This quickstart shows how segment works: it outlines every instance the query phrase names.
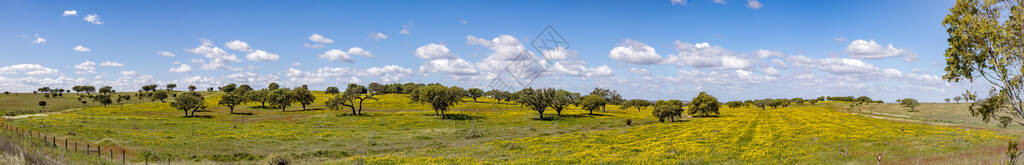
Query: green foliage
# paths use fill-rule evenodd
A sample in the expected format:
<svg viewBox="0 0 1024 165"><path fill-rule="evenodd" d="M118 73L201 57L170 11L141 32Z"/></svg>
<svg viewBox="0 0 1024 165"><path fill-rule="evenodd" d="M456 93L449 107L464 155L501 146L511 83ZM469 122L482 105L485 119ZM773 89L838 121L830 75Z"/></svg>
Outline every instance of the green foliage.
<svg viewBox="0 0 1024 165"><path fill-rule="evenodd" d="M446 87L442 85L429 85L422 87L416 87L410 94L410 98L413 102L429 104L435 112L435 115L439 115L443 119L447 118L444 112L448 110L448 108L461 102L461 98L465 96L461 88L455 87Z"/></svg>
<svg viewBox="0 0 1024 165"><path fill-rule="evenodd" d="M468 96L472 98L475 101L473 102L477 102L477 98L484 96L484 91L478 88L471 88L466 92L468 92Z"/></svg>
<svg viewBox="0 0 1024 165"><path fill-rule="evenodd" d="M294 101L295 103L294 95L291 90L290 90L286 88L280 88L272 91L267 95L268 101L271 105L272 106L276 107L281 108L282 112L284 112L288 106L290 106Z"/></svg>
<svg viewBox="0 0 1024 165"><path fill-rule="evenodd" d="M293 90L293 94L294 100L295 102L299 102L302 106L302 109L305 110L307 106L311 104L315 101L315 97L309 90L305 88L298 87Z"/></svg>
<svg viewBox="0 0 1024 165"><path fill-rule="evenodd" d="M901 99L897 102L899 102L901 106L906 107L911 109L910 112L914 112L915 111L914 109L915 107L920 105L920 104L916 99L910 98L903 98L905 99Z"/></svg>
<svg viewBox="0 0 1024 165"><path fill-rule="evenodd" d="M571 104L576 102L572 96L579 94L571 92L561 89L547 88L541 90L545 98L547 98L549 103L549 107L556 111L557 115L561 116L561 112L567 107Z"/></svg>
<svg viewBox="0 0 1024 165"><path fill-rule="evenodd" d="M190 92L194 92L197 88L197 87L193 85L189 85L188 88L188 89Z"/></svg>
<svg viewBox="0 0 1024 165"><path fill-rule="evenodd" d="M172 83L170 84L166 84L165 86L167 90L172 91L173 91L173 89L177 87L177 85Z"/></svg>
<svg viewBox="0 0 1024 165"><path fill-rule="evenodd" d="M98 92L102 94L107 94L114 93L114 91L112 87L108 86L104 86L100 88Z"/></svg>
<svg viewBox="0 0 1024 165"><path fill-rule="evenodd" d="M113 103L113 101L110 96L111 95L95 95L97 96L92 96L93 101L102 105L105 106L109 105Z"/></svg>
<svg viewBox="0 0 1024 165"><path fill-rule="evenodd" d="M664 122L667 118L671 123L676 116L680 116L683 112L683 104L681 100L659 100L654 104L655 109L652 111L652 115L660 120L658 121Z"/></svg>
<svg viewBox="0 0 1024 165"><path fill-rule="evenodd" d="M162 91L157 91L152 93L153 100L154 99L156 99L162 101L160 102L165 102L165 98L166 100L169 96L169 93L166 91L160 90Z"/></svg>
<svg viewBox="0 0 1024 165"><path fill-rule="evenodd" d="M219 90L226 93L230 93L236 90L237 88L237 84L233 83L227 85L220 87L219 86Z"/></svg>
<svg viewBox="0 0 1024 165"><path fill-rule="evenodd" d="M367 89L368 89L368 93L381 93L385 92L384 86L376 82L371 82L373 83L368 84Z"/></svg>
<svg viewBox="0 0 1024 165"><path fill-rule="evenodd" d="M47 102L45 101L39 101L38 104L39 106L45 109L45 107L47 104Z"/></svg>
<svg viewBox="0 0 1024 165"><path fill-rule="evenodd" d="M698 116L705 117L713 115L719 115L719 110L720 102L713 96L709 95L705 92L699 92L698 96L694 97L690 103L690 109L689 114Z"/></svg>
<svg viewBox="0 0 1024 165"><path fill-rule="evenodd" d="M261 107L266 107L266 103L270 101L270 97L268 97L270 91L266 89L262 89L264 90L258 90L254 91L246 92L243 96L244 101L251 102L257 102L261 103Z"/></svg>
<svg viewBox="0 0 1024 165"><path fill-rule="evenodd" d="M206 107L204 103L204 98L199 94L194 92L185 93L185 94L175 99L175 102L170 103L170 106L178 110L185 111L185 117L194 116L194 112Z"/></svg>
<svg viewBox="0 0 1024 165"><path fill-rule="evenodd" d="M325 94L335 95L340 93L340 92L339 88L331 86L332 87L327 87L325 90Z"/></svg>
<svg viewBox="0 0 1024 165"><path fill-rule="evenodd" d="M286 154L272 154L257 163L259 165L286 165L290 164L290 160L288 159Z"/></svg>
<svg viewBox="0 0 1024 165"><path fill-rule="evenodd" d="M539 116L539 119L544 119L543 113L550 104L551 106L551 98L544 94L543 90L537 90L530 88L525 88L515 93L517 96L516 102L517 102L530 109L538 112Z"/></svg>
<svg viewBox="0 0 1024 165"><path fill-rule="evenodd" d="M739 101L730 101L726 103L727 106L731 108L736 108L742 106L743 106L743 102Z"/></svg>
<svg viewBox="0 0 1024 165"><path fill-rule="evenodd" d="M280 87L278 83L274 82L270 83L269 82L267 89L272 91L275 90L279 89Z"/></svg>
<svg viewBox="0 0 1024 165"><path fill-rule="evenodd" d="M244 100L239 94L231 93L221 96L221 100L217 101L219 105L223 105L229 107L230 113L234 113L233 111L237 105L240 105Z"/></svg>
<svg viewBox="0 0 1024 165"><path fill-rule="evenodd" d="M649 101L640 99L633 99L625 102L621 107L624 110L626 110L631 107L634 108L635 108L639 111L641 110L639 109L645 108L652 105Z"/></svg>
<svg viewBox="0 0 1024 165"><path fill-rule="evenodd" d="M589 114L593 114L593 111L605 106L607 103L605 99L602 96L598 95L586 95L588 96L584 96L580 102L580 106L585 110L589 110Z"/></svg>

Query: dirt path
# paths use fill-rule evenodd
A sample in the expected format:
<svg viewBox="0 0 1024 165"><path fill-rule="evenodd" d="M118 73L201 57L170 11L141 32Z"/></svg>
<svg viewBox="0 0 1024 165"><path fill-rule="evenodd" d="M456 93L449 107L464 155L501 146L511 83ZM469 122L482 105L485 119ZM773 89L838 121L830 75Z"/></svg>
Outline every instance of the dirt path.
<svg viewBox="0 0 1024 165"><path fill-rule="evenodd" d="M72 108L68 109L57 111L42 113L31 114L27 114L12 116L3 116L3 118L8 119L18 119L32 117L38 117L47 116L53 114L57 114L64 113L72 111L80 110L82 108Z"/></svg>

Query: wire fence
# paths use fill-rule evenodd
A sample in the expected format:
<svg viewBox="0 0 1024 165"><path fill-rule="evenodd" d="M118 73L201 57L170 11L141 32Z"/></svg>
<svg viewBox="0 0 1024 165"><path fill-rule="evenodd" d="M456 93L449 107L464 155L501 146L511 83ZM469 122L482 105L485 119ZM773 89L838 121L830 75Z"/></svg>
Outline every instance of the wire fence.
<svg viewBox="0 0 1024 165"><path fill-rule="evenodd" d="M30 138L39 138L45 141L46 147L51 147L57 149L62 149L68 152L80 152L86 155L94 155L100 158L108 160L115 163L127 164L131 163L136 164L164 164L164 163L168 164L172 163L170 157L162 159L152 154L144 154L142 160L133 160L136 161L142 161L140 162L134 162L128 158L135 156L137 152L123 147L115 146L94 144L86 142L78 141L67 138L59 138L56 136L46 134L42 132L17 127L6 122L0 122L0 129L16 134L26 136Z"/></svg>

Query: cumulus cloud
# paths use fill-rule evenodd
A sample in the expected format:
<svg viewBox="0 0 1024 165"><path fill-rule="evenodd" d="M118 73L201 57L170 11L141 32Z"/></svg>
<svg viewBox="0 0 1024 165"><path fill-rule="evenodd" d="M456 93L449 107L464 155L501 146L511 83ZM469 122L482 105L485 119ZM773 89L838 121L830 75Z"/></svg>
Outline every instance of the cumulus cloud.
<svg viewBox="0 0 1024 165"><path fill-rule="evenodd" d="M93 13L94 14L89 14L84 17L83 18L84 21L94 24L103 24L103 23L100 18L97 14Z"/></svg>
<svg viewBox="0 0 1024 165"><path fill-rule="evenodd" d="M750 59L738 55L734 52L723 48L719 46L713 46L706 42L702 43L693 44L677 41L673 42L677 46L678 54L667 58L663 63L672 63L681 66L687 66L705 69L744 69L753 67L753 63Z"/></svg>
<svg viewBox="0 0 1024 165"><path fill-rule="evenodd" d="M422 59L430 60L439 59L448 59L455 58L455 55L444 45L436 44L432 43L427 45L421 46L416 49L414 55Z"/></svg>
<svg viewBox="0 0 1024 165"><path fill-rule="evenodd" d="M256 50L246 55L246 59L250 60L251 61L259 61L263 62L272 61L276 61L280 58L279 55L271 53L261 50Z"/></svg>
<svg viewBox="0 0 1024 165"><path fill-rule="evenodd" d="M381 67L372 67L365 70L365 73L369 76L374 76L379 77L382 83L387 83L396 82L402 77L404 77L413 73L412 69L405 68L395 65L389 65Z"/></svg>
<svg viewBox="0 0 1024 165"><path fill-rule="evenodd" d="M305 42L304 47L311 48L325 48L325 45L321 44L312 44L306 43Z"/></svg>
<svg viewBox="0 0 1024 165"><path fill-rule="evenodd" d="M32 43L39 44L46 43L47 40L44 38L38 36L38 33L35 39L35 40L32 41Z"/></svg>
<svg viewBox="0 0 1024 165"><path fill-rule="evenodd" d="M236 68L225 65L227 63L237 63L242 61L235 55L231 54L220 48L215 46L212 41L206 40L202 40L202 44L194 48L186 50L187 52L203 56L206 63L201 66L200 69L207 70L221 69L226 70L241 70L241 68Z"/></svg>
<svg viewBox="0 0 1024 165"><path fill-rule="evenodd" d="M174 57L177 56L173 53L165 51L160 51L156 53L162 56L170 57Z"/></svg>
<svg viewBox="0 0 1024 165"><path fill-rule="evenodd" d="M245 52L252 52L253 50L247 43L239 40L235 40L225 43L225 45L228 49Z"/></svg>
<svg viewBox="0 0 1024 165"><path fill-rule="evenodd" d="M753 9L759 9L763 7L762 3L757 0L748 0L747 3L746 7Z"/></svg>
<svg viewBox="0 0 1024 165"><path fill-rule="evenodd" d="M726 1L724 0L713 0L713 3L718 4L724 4L722 5L726 4Z"/></svg>
<svg viewBox="0 0 1024 165"><path fill-rule="evenodd" d="M462 59L433 59L435 60L430 60L423 64L419 69L420 72L428 73L433 72L437 72L444 73L461 76L472 75L478 74L477 70L467 61Z"/></svg>
<svg viewBox="0 0 1024 165"><path fill-rule="evenodd" d="M578 53L577 51L573 50L569 50L563 47L559 46L558 48L545 50L541 54L548 60L563 60L577 55Z"/></svg>
<svg viewBox="0 0 1024 165"><path fill-rule="evenodd" d="M180 73L191 72L192 70L191 66L187 64L181 64L177 67L171 68L168 70L171 72L176 72Z"/></svg>
<svg viewBox="0 0 1024 165"><path fill-rule="evenodd" d="M753 54L756 54L759 58L778 57L783 57L786 55L782 53L782 52L774 50L770 50L760 49Z"/></svg>
<svg viewBox="0 0 1024 165"><path fill-rule="evenodd" d="M11 65L0 67L0 74L11 74L22 73L28 75L50 75L57 74L59 70L50 68L37 64L14 64L16 65Z"/></svg>
<svg viewBox="0 0 1024 165"><path fill-rule="evenodd" d="M76 16L78 15L77 12L78 14L77 10L67 10L63 12L62 16Z"/></svg>
<svg viewBox="0 0 1024 165"><path fill-rule="evenodd" d="M96 63L91 61L88 61L88 60L76 65L75 65L72 67L76 69L75 73L78 74L87 74L96 73L95 70Z"/></svg>
<svg viewBox="0 0 1024 165"><path fill-rule="evenodd" d="M389 39L387 38L389 37L385 34L381 32L375 32L377 33L372 33L370 34L370 38L371 38L378 41L383 40Z"/></svg>
<svg viewBox="0 0 1024 165"><path fill-rule="evenodd" d="M839 58L834 57L822 59L816 59L800 55L795 56L790 56L786 58L793 66L802 67L815 68L830 73L840 75L866 75L876 73L879 71L878 67L871 64L869 64L857 59Z"/></svg>
<svg viewBox="0 0 1024 165"><path fill-rule="evenodd" d="M364 49L357 47L351 47L347 51L343 51L338 49L333 49L329 50L324 53L319 55L319 58L323 59L327 59L328 61L345 62L351 63L356 61L350 56L355 55L369 57L373 57L372 53Z"/></svg>
<svg viewBox="0 0 1024 165"><path fill-rule="evenodd" d="M92 50L81 45L77 45L77 46L72 49L79 52L89 52Z"/></svg>
<svg viewBox="0 0 1024 165"><path fill-rule="evenodd" d="M619 46L612 49L609 54L610 58L621 62L625 62L630 64L645 65L657 64L661 61L661 57L654 48L648 45L638 41L627 39L622 42L620 42Z"/></svg>
<svg viewBox="0 0 1024 165"><path fill-rule="evenodd" d="M126 71L120 71L120 75L123 76L129 77L133 77L138 75L136 71L128 70L124 70Z"/></svg>
<svg viewBox="0 0 1024 165"><path fill-rule="evenodd" d="M674 5L683 5L683 6L687 5L687 0L670 0L671 4Z"/></svg>
<svg viewBox="0 0 1024 165"><path fill-rule="evenodd" d="M557 62L551 66L550 71L555 73L560 74L571 76L582 77L598 77L613 76L613 70L609 67L607 65L603 65L598 67L592 68L586 68L582 63L578 64L571 64L573 63L566 64L562 64L561 62Z"/></svg>
<svg viewBox="0 0 1024 165"><path fill-rule="evenodd" d="M124 66L124 64L116 62L110 61L107 61L103 62L99 64L100 66L111 67L119 67Z"/></svg>
<svg viewBox="0 0 1024 165"><path fill-rule="evenodd" d="M642 75L647 76L651 74L646 68L630 68L630 72L640 75Z"/></svg>
<svg viewBox="0 0 1024 165"><path fill-rule="evenodd" d="M483 39L472 36L467 36L467 45L478 45L488 47L493 52L476 65L482 74L475 75L479 77L461 77L465 79L479 79L492 78L501 72L512 72L511 76L517 76L521 78L540 74L548 71L545 65L547 62L526 49L518 39L510 35L504 34L489 40ZM566 54L572 51L566 50Z"/></svg>
<svg viewBox="0 0 1024 165"><path fill-rule="evenodd" d="M323 36L319 34L315 33L310 36L307 38L311 41L321 43L325 43L325 44L329 43L333 43L335 41L331 39Z"/></svg>
<svg viewBox="0 0 1024 165"><path fill-rule="evenodd" d="M917 59L917 55L911 51L905 49L901 49L895 48L893 44L889 44L884 47L880 45L873 40L868 41L862 40L854 40L849 44L845 50L852 58L875 59L886 58L888 57L905 56L904 60L910 62L911 62Z"/></svg>

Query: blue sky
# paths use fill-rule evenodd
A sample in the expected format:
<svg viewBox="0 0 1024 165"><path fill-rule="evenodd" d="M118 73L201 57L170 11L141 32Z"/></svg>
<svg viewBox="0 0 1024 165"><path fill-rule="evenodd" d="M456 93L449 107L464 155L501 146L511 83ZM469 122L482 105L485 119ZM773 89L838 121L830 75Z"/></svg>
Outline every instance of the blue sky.
<svg viewBox="0 0 1024 165"><path fill-rule="evenodd" d="M242 83L263 86L271 81L291 86L306 84L318 88L356 83L383 82L440 82L467 87L492 88L495 80L510 81L517 78L500 69L518 61L508 58L526 50L535 64L525 68L543 74L528 86L564 88L585 93L596 87L615 89L628 98L661 99L689 99L701 91L708 91L724 100L832 95L865 95L890 100L907 97L937 102L971 88L971 84L949 84L942 80L946 34L940 22L953 1L773 1L767 0L609 1L205 1L13 1L0 2L0 79L0 91L29 91L41 86L66 87L77 85L111 85L120 90L134 90L147 83L211 86L227 83ZM530 42L550 24L570 43L569 47L545 53L533 48ZM313 34L332 40L312 39ZM157 52L168 52L175 56L164 56Z"/></svg>

